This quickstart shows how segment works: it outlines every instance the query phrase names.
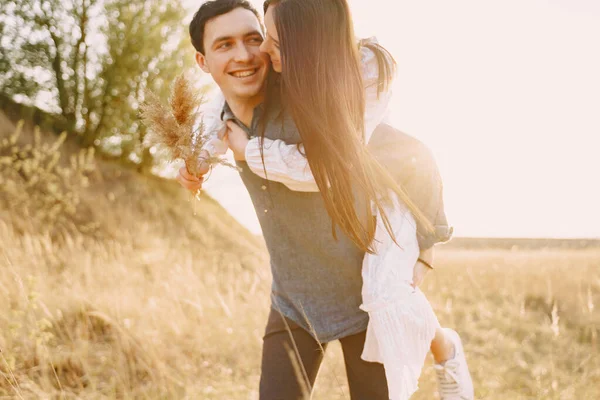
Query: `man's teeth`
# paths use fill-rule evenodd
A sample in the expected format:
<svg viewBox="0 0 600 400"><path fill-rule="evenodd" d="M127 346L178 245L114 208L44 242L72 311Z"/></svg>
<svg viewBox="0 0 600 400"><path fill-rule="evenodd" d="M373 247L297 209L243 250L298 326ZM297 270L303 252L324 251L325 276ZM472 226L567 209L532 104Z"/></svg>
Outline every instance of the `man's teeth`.
<svg viewBox="0 0 600 400"><path fill-rule="evenodd" d="M257 70L251 70L249 71L241 71L232 73L233 76L235 77L242 78L251 76L255 74Z"/></svg>

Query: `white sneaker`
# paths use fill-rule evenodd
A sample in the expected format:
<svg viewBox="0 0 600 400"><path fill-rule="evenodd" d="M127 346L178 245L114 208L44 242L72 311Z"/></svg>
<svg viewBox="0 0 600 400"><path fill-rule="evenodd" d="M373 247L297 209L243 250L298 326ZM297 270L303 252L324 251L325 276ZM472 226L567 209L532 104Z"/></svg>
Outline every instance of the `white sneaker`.
<svg viewBox="0 0 600 400"><path fill-rule="evenodd" d="M468 367L461 339L457 332L448 328L444 328L445 333L452 341L455 347L455 353L454 357L442 364L435 364L434 368L436 372L439 388L439 393L442 400L474 400L474 391L472 379Z"/></svg>

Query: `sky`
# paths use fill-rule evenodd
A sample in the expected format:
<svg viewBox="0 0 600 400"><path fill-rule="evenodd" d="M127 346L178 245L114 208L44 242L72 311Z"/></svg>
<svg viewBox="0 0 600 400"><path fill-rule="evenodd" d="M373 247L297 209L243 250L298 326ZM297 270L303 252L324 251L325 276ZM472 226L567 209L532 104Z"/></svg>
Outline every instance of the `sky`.
<svg viewBox="0 0 600 400"><path fill-rule="evenodd" d="M350 0L358 37L374 36L393 53L399 66L391 109L391 124L426 143L435 154L443 179L447 215L458 236L493 237L600 237L600 20L600 2L596 0L426 0L414 1L387 0ZM217 168L205 186L208 193L214 197L252 232L259 233L260 229L248 194L235 171ZM253 0L258 9L262 9L262 1Z"/></svg>

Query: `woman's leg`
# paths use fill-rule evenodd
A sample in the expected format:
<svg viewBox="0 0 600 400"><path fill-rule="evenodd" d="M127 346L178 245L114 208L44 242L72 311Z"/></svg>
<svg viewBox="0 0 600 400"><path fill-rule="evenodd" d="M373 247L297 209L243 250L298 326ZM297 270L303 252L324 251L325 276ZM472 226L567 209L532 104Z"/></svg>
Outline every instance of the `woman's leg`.
<svg viewBox="0 0 600 400"><path fill-rule="evenodd" d="M387 382L383 365L379 363L372 363L362 360L361 356L364 346L367 331L340 339L342 347L348 380L350 391L351 400L389 400Z"/></svg>
<svg viewBox="0 0 600 400"><path fill-rule="evenodd" d="M436 330L435 336L431 344L431 351L436 363L440 364L454 357L455 350L455 346L452 340L448 336L443 328L439 327Z"/></svg>
<svg viewBox="0 0 600 400"><path fill-rule="evenodd" d="M267 326L267 331L263 340L263 344L260 387L260 400L308 400L316 379L324 354L325 345L321 345L306 331L287 319L285 324L281 317L276 311L272 311Z"/></svg>
<svg viewBox="0 0 600 400"><path fill-rule="evenodd" d="M474 400L474 390L472 378L469 369L461 339L456 331L446 328L437 328L436 335L431 345L431 350L435 360L435 367L438 383L438 389L441 400L459 399L462 400Z"/></svg>

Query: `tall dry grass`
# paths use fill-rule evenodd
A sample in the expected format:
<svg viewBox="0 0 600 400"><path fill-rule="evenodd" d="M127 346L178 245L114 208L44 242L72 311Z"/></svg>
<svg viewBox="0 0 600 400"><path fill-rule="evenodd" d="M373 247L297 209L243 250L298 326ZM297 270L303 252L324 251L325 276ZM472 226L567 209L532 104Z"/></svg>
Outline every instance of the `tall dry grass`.
<svg viewBox="0 0 600 400"><path fill-rule="evenodd" d="M177 77L173 83L168 107L163 104L158 96L147 90L145 94L146 99L141 106L141 118L150 131L149 140L153 146L157 146L166 152L172 160L183 160L189 173L199 177L204 166L211 167L220 165L237 168L222 157L212 156L202 151L205 144L211 137L211 133L206 131L199 108L203 101L203 97L196 93L191 82L182 74Z"/></svg>
<svg viewBox="0 0 600 400"><path fill-rule="evenodd" d="M205 196L198 202L172 182L137 175L113 165L95 162L87 188L80 188L78 209L86 209L86 223L97 223L96 234L70 230L58 239L28 217L17 229L14 222L20 218L9 209L0 209L0 396L9 398L162 399L256 399L259 374L261 339L269 303L269 275L267 254L261 241L240 227L219 205ZM444 325L455 327L463 336L476 386L477 399L600 399L600 360L598 353L600 322L600 250L592 248L580 251L543 249L517 252L488 249L474 251L440 250L436 272L427 277L423 287ZM331 346L315 388L314 399L349 399L339 347ZM421 389L414 399L436 399L434 377L430 362L422 375Z"/></svg>

